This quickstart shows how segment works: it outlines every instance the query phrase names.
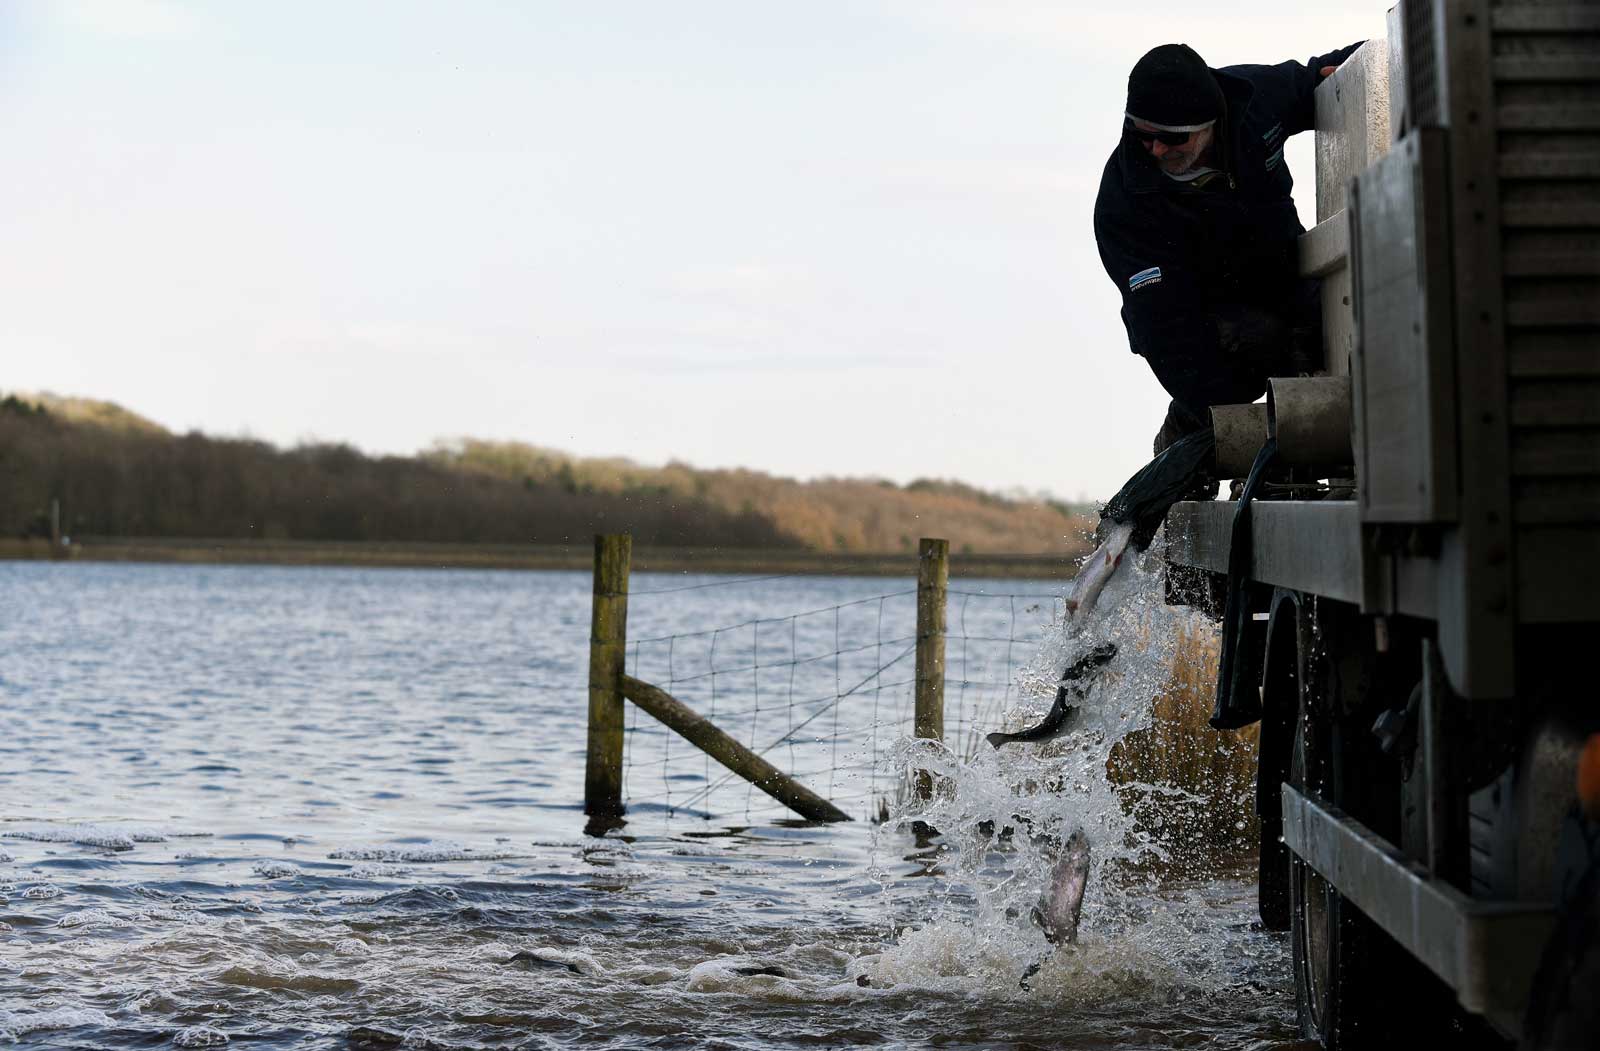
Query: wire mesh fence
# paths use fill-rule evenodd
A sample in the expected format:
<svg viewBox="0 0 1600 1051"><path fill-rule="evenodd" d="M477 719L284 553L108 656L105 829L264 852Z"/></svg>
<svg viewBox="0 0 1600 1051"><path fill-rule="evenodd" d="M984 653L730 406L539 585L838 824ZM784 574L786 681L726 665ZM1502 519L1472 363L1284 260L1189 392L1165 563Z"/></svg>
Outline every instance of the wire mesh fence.
<svg viewBox="0 0 1600 1051"><path fill-rule="evenodd" d="M855 819L876 818L903 790L892 762L894 744L913 732L917 588L909 587L827 606L699 630L628 640L627 674L661 688ZM1003 593L955 586L948 588L944 702L946 743L960 754L969 754L1015 698L1020 673L1048 628L1066 615L1061 596L1043 591ZM630 704L625 728L623 802L630 814L653 810L674 818L765 820L784 815L784 807ZM635 601L671 601L649 597L686 589L662 589L630 595ZM751 585L756 579L691 587Z"/></svg>

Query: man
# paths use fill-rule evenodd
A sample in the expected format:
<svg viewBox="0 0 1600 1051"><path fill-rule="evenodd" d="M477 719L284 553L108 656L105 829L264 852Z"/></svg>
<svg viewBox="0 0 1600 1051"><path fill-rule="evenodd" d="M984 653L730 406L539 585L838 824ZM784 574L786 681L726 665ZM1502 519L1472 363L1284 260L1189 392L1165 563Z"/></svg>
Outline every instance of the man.
<svg viewBox="0 0 1600 1051"><path fill-rule="evenodd" d="M1146 53L1130 73L1122 139L1104 168L1094 214L1094 228L1102 262L1123 297L1122 315L1133 351L1144 357L1173 401L1155 444L1157 454L1180 437L1207 426L1209 405L1253 402L1265 392L1268 376L1298 374L1321 366L1318 284L1298 277L1296 239L1304 232L1291 197L1293 182L1282 153L1286 138L1314 126L1314 87L1358 47L1359 43L1308 61L1212 69L1185 44L1165 44Z"/></svg>

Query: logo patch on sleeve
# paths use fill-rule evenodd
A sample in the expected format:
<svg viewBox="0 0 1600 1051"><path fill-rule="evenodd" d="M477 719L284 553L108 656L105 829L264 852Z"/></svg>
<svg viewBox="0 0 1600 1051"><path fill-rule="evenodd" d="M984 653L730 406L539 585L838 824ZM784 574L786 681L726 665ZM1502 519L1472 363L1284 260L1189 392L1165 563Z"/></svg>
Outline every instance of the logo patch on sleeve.
<svg viewBox="0 0 1600 1051"><path fill-rule="evenodd" d="M1162 281L1162 272L1160 267L1152 267L1132 275L1129 280L1129 291L1136 291L1147 286L1158 284Z"/></svg>

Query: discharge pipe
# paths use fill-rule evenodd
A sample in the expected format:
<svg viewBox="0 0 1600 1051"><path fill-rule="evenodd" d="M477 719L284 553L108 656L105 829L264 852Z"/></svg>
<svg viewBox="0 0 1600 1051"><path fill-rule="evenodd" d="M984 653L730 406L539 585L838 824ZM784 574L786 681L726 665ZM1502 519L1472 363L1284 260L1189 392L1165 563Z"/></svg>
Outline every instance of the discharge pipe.
<svg viewBox="0 0 1600 1051"><path fill-rule="evenodd" d="M1267 407L1265 403L1210 406L1210 414L1215 440L1214 456L1218 479L1230 479L1246 477L1267 436Z"/></svg>
<svg viewBox="0 0 1600 1051"><path fill-rule="evenodd" d="M1291 467L1333 470L1353 465L1351 381L1347 376L1275 377L1268 381L1266 408L1268 435L1277 438L1279 464Z"/></svg>

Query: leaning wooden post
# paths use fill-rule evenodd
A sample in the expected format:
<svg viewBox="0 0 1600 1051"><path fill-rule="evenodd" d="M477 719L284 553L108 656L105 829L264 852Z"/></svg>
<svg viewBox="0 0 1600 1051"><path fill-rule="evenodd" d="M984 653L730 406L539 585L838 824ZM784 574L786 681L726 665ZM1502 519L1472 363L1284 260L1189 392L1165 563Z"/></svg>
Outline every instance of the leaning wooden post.
<svg viewBox="0 0 1600 1051"><path fill-rule="evenodd" d="M918 574L914 736L942 741L944 736L944 676L949 545L947 540L924 538L920 540ZM917 792L920 798L929 798L932 790L932 778L925 770L917 773Z"/></svg>
<svg viewBox="0 0 1600 1051"><path fill-rule="evenodd" d="M612 818L622 814L621 800L624 728L624 702L622 683L625 671L627 596L631 553L630 535L597 535L595 539L588 710L588 733L585 788L585 812L593 817Z"/></svg>
<svg viewBox="0 0 1600 1051"><path fill-rule="evenodd" d="M678 733L729 769L809 820L824 821L850 821L850 817L830 802L818 796L728 735L660 688L625 675L621 684L626 697L674 731Z"/></svg>

